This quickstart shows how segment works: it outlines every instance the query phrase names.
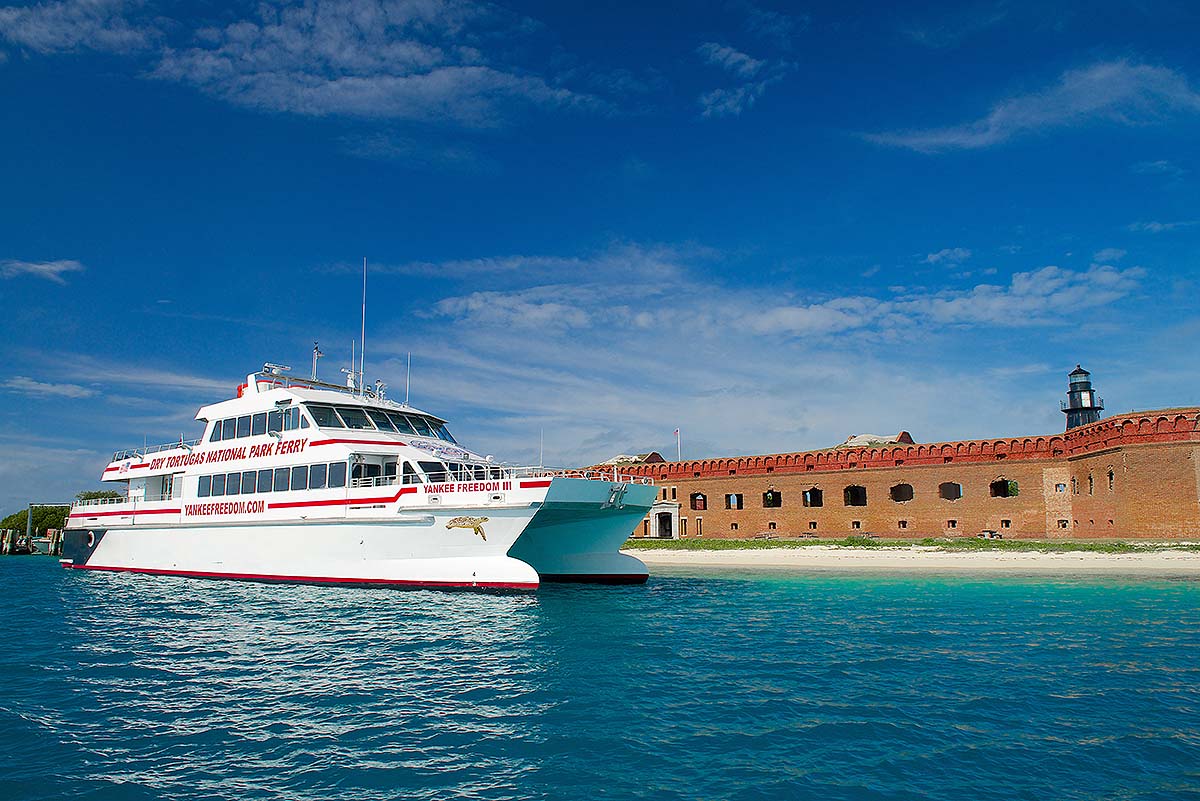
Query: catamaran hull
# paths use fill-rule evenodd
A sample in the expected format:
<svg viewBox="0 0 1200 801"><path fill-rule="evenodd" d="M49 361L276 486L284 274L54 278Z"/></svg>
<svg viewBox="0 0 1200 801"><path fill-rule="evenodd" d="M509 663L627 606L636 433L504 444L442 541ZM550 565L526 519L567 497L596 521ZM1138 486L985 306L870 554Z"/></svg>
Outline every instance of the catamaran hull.
<svg viewBox="0 0 1200 801"><path fill-rule="evenodd" d="M435 509L406 507L388 511L389 516L367 520L320 520L157 525L153 524L68 529L64 536L62 565L76 569L272 582L374 586L533 590L544 580L608 583L642 583L649 573L640 561L617 552L654 500L654 487L555 477L541 502L521 507L478 509ZM474 514L486 523L477 531L467 521Z"/></svg>

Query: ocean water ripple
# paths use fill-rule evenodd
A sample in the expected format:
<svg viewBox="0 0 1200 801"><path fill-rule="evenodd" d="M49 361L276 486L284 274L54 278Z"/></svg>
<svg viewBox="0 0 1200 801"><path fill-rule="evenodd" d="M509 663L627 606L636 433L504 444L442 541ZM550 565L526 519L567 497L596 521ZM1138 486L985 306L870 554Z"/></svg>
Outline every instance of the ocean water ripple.
<svg viewBox="0 0 1200 801"><path fill-rule="evenodd" d="M1200 588L1194 582L952 578L667 572L643 587L548 586L534 595L379 591L234 583L62 571L50 560L12 558L0 562L10 612L0 617L0 733L0 799L490 799L567 798L662 799L961 799L1158 799L1200 797Z"/></svg>

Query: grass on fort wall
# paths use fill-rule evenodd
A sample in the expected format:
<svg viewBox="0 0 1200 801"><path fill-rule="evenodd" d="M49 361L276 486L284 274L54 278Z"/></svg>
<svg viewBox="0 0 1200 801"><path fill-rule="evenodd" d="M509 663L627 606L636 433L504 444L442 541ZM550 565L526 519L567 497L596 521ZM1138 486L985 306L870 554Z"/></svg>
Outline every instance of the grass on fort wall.
<svg viewBox="0 0 1200 801"><path fill-rule="evenodd" d="M842 539L697 539L666 540L630 538L623 547L627 550L693 550L698 551L729 550L788 549L818 546L832 546L848 548L898 548L918 546L947 551L1087 552L1122 554L1173 550L1200 551L1200 543L1127 542L1121 541L1089 542L1058 540L1004 540L976 538L925 538L917 540L904 540L861 537L849 537Z"/></svg>

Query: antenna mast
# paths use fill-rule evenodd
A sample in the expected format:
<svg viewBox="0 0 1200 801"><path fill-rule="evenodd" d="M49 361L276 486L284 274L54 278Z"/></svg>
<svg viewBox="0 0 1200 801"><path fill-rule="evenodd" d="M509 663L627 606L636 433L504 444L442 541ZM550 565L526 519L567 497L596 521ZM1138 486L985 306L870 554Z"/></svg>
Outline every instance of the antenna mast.
<svg viewBox="0 0 1200 801"><path fill-rule="evenodd" d="M411 373L411 352L408 352L407 357L406 386L404 405L407 406L409 403L409 396Z"/></svg>
<svg viewBox="0 0 1200 801"><path fill-rule="evenodd" d="M363 280L362 303L362 325L360 334L359 371L359 380L360 394L365 391L365 375L364 371L365 367L365 313L366 297L367 275L367 258L363 257Z"/></svg>

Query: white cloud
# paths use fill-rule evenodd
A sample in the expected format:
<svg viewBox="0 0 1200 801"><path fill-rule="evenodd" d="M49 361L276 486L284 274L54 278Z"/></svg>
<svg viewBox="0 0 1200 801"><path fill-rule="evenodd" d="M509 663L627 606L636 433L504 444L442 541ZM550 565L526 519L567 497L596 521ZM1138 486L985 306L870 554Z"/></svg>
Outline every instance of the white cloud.
<svg viewBox="0 0 1200 801"><path fill-rule="evenodd" d="M137 13L144 4L125 0L63 0L59 2L45 2L25 7L0 7L0 37L13 44L42 54L87 49L118 53L127 53L150 48L162 38L162 32L153 21L131 21L128 15Z"/></svg>
<svg viewBox="0 0 1200 801"><path fill-rule="evenodd" d="M84 398L91 397L97 394L95 390L75 384L62 382L53 384L40 382L24 376L16 376L1 383L0 387L7 391L36 396L53 396L71 398Z"/></svg>
<svg viewBox="0 0 1200 801"><path fill-rule="evenodd" d="M500 125L515 104L550 107L602 107L600 100L554 85L538 75L490 61L484 52L468 43L479 41L483 33L519 36L521 26L488 6L456 0L427 0L410 4L383 0L309 0L283 9L260 5L258 17L199 32L194 48L166 50L153 76L181 82L234 104L265 110L316 116L331 115L450 122L472 127Z"/></svg>
<svg viewBox="0 0 1200 801"><path fill-rule="evenodd" d="M55 364L59 365L62 375L75 380L107 387L120 386L151 387L155 389L186 390L199 390L210 393L218 393L222 398L231 396L233 388L229 380L218 380L207 377L122 362L116 363L103 361L94 357L77 354L59 354L52 357Z"/></svg>
<svg viewBox="0 0 1200 801"><path fill-rule="evenodd" d="M972 251L968 249L959 247L953 248L944 248L937 252L928 254L923 261L923 263L932 264L938 264L942 263L951 264L960 264L970 258Z"/></svg>
<svg viewBox="0 0 1200 801"><path fill-rule="evenodd" d="M1129 167L1132 173L1146 175L1161 175L1173 180L1181 178L1188 171L1168 160L1139 161Z"/></svg>
<svg viewBox="0 0 1200 801"><path fill-rule="evenodd" d="M1100 264L1116 262L1123 258L1127 253L1125 250L1117 248L1105 248L1096 252L1093 256L1093 261Z"/></svg>
<svg viewBox="0 0 1200 801"><path fill-rule="evenodd" d="M7 279L13 278L23 275L29 275L46 279L59 284L67 284L63 274L82 271L86 268L80 262L73 260L61 260L42 262L35 262L15 260L0 260L0 277Z"/></svg>
<svg viewBox="0 0 1200 801"><path fill-rule="evenodd" d="M1167 68L1122 61L1095 64L1085 68L1065 72L1055 85L1038 92L1017 96L997 103L985 117L963 125L912 131L868 134L864 137L876 143L930 153L943 151L982 148L1002 143L1016 136L1102 120L1128 125L1158 122L1178 114L1200 112L1200 95L1190 87L1185 75Z"/></svg>
<svg viewBox="0 0 1200 801"><path fill-rule="evenodd" d="M699 103L702 109L702 116L708 118L740 115L743 111L753 106L758 99L762 97L771 82L765 80L745 84L731 88L718 88L702 94L699 99Z"/></svg>
<svg viewBox="0 0 1200 801"><path fill-rule="evenodd" d="M700 45L696 52L710 64L720 67L740 78L748 79L757 74L763 67L765 62L751 57L731 47L711 42L707 42Z"/></svg>
<svg viewBox="0 0 1200 801"><path fill-rule="evenodd" d="M1200 221L1194 220L1188 221L1179 221L1169 222L1149 221L1132 223L1127 226L1127 230L1135 232L1139 232L1160 233L1198 225Z"/></svg>

